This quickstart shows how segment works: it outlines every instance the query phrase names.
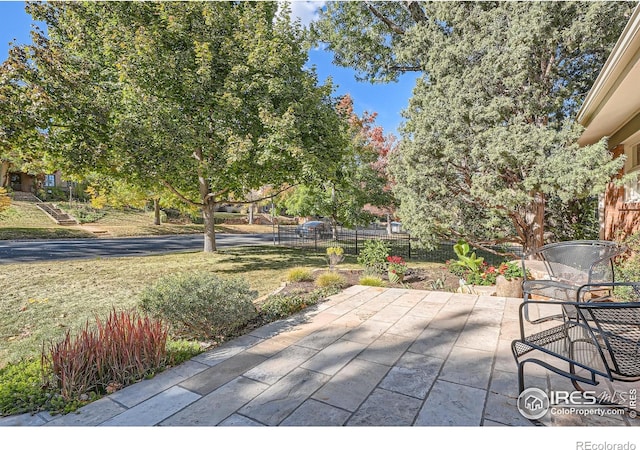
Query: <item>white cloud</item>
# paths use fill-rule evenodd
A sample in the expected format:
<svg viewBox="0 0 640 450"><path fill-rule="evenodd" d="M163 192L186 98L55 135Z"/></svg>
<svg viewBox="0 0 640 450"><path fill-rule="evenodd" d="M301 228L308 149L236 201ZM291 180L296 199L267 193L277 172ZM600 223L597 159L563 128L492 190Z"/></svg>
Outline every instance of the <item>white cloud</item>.
<svg viewBox="0 0 640 450"><path fill-rule="evenodd" d="M302 25L306 27L318 17L318 10L324 6L326 2L324 1L295 0L294 0L286 2L290 4L292 19L300 19Z"/></svg>

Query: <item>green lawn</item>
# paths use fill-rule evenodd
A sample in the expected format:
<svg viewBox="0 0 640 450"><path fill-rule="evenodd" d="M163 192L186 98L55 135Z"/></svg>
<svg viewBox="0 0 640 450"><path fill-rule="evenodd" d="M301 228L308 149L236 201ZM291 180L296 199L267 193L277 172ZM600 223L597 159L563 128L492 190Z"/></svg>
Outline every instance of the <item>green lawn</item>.
<svg viewBox="0 0 640 450"><path fill-rule="evenodd" d="M287 270L293 267L326 267L326 261L323 255L307 255L295 250L269 246L261 247L226 249L213 254L206 254L201 252L154 256L100 259L0 265L0 367L23 358L39 354L43 341L57 340L68 330L76 330L88 320L93 321L95 316L105 317L112 308L124 309L137 307L139 292L162 276L189 271L206 271L228 277L242 275L261 296L272 292L284 281Z"/></svg>
<svg viewBox="0 0 640 450"><path fill-rule="evenodd" d="M31 202L14 201L9 209L0 215L0 240L27 239L91 238L102 237L124 237L170 235L181 234L204 233L204 227L200 224L169 222L157 226L153 224L153 213L134 209L120 210L110 208L105 210L104 216L94 222L71 226L59 226ZM225 224L216 226L216 231L226 233L264 233L273 231L271 226ZM219 217L232 218L241 218L241 214L219 212L215 214ZM65 209L65 202L57 202L58 206ZM67 208L69 212L73 213L72 209Z"/></svg>
<svg viewBox="0 0 640 450"><path fill-rule="evenodd" d="M7 211L0 214L0 240L19 239L29 239L40 238L45 239L68 238L88 238L95 237L91 232L75 227L63 227L58 225L53 221L32 202L28 202L14 201Z"/></svg>

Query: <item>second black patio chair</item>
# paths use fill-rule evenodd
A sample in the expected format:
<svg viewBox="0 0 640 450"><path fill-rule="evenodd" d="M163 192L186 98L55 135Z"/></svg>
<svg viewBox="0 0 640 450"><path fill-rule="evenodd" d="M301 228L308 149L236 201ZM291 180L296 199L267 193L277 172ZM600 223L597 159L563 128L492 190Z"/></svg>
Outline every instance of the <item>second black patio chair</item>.
<svg viewBox="0 0 640 450"><path fill-rule="evenodd" d="M609 289L602 287L602 283L615 283L614 266L614 258L624 252L627 248L611 241L593 240L577 240L553 243L545 245L523 256L522 263L524 276L523 283L523 297L525 301L532 299L545 299L569 302L592 298L607 299L610 295ZM535 323L556 318L555 316L546 316L530 319ZM526 275L531 272L537 272L537 277L531 278ZM529 311L525 308L525 317L530 320Z"/></svg>
<svg viewBox="0 0 640 450"><path fill-rule="evenodd" d="M577 390L585 390L580 384L598 385L602 379L626 382L640 381L640 283L606 283L596 286L613 292L624 287L629 290L634 298L634 302L596 302L582 301L572 302L527 300L520 306L520 337L512 342L512 351L518 367L518 379L519 393L525 390L525 368L527 364L536 364L552 372L570 379ZM524 309L535 304L554 305L560 309L562 320L533 325L525 318ZM528 327L533 327L534 331L529 335Z"/></svg>

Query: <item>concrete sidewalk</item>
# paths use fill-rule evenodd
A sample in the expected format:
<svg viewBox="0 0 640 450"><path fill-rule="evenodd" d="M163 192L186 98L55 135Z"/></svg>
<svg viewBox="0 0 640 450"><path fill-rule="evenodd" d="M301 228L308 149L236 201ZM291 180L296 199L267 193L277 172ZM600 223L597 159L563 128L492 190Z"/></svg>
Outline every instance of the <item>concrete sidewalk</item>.
<svg viewBox="0 0 640 450"><path fill-rule="evenodd" d="M521 299L425 291L353 286L302 314L263 327L156 376L126 388L81 408L77 414L54 416L45 413L0 418L0 425L11 426L504 426L535 426L517 411L517 368L510 351L510 343L518 334L518 309ZM586 415L574 414L547 415L538 425L638 426L640 421L620 414ZM574 389L564 378L537 369L527 375L527 384L546 389Z"/></svg>

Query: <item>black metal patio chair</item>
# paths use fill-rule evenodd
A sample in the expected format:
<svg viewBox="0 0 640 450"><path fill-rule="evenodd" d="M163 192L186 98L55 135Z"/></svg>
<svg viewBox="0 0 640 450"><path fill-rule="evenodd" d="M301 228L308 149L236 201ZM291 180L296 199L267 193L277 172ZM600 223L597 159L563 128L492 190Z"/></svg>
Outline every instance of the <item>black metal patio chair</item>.
<svg viewBox="0 0 640 450"><path fill-rule="evenodd" d="M545 245L533 251L526 254L522 257L522 264L524 276L523 283L523 297L525 301L532 299L545 299L568 302L580 301L579 297L588 299L593 296L602 299L607 299L610 295L610 291L601 285L615 282L614 267L614 258L626 251L626 247L612 241L592 240L576 240L559 242ZM543 269L543 275L537 279L526 277L534 265ZM531 321L535 323L558 318L557 316L537 317ZM529 319L529 310L525 307L525 318Z"/></svg>
<svg viewBox="0 0 640 450"><path fill-rule="evenodd" d="M602 379L626 382L640 381L640 282L620 282L589 286L606 289L614 293L625 285L635 298L633 302L612 301L608 302L588 301L566 302L560 301L526 300L520 307L520 338L513 341L511 346L514 357L518 366L518 378L519 394L525 390L524 372L526 364L536 364L550 371L569 379L577 390L583 391L581 384L598 385ZM556 305L561 311L562 320L533 325L524 315L525 306L535 304ZM526 334L529 327L535 328L533 334Z"/></svg>

